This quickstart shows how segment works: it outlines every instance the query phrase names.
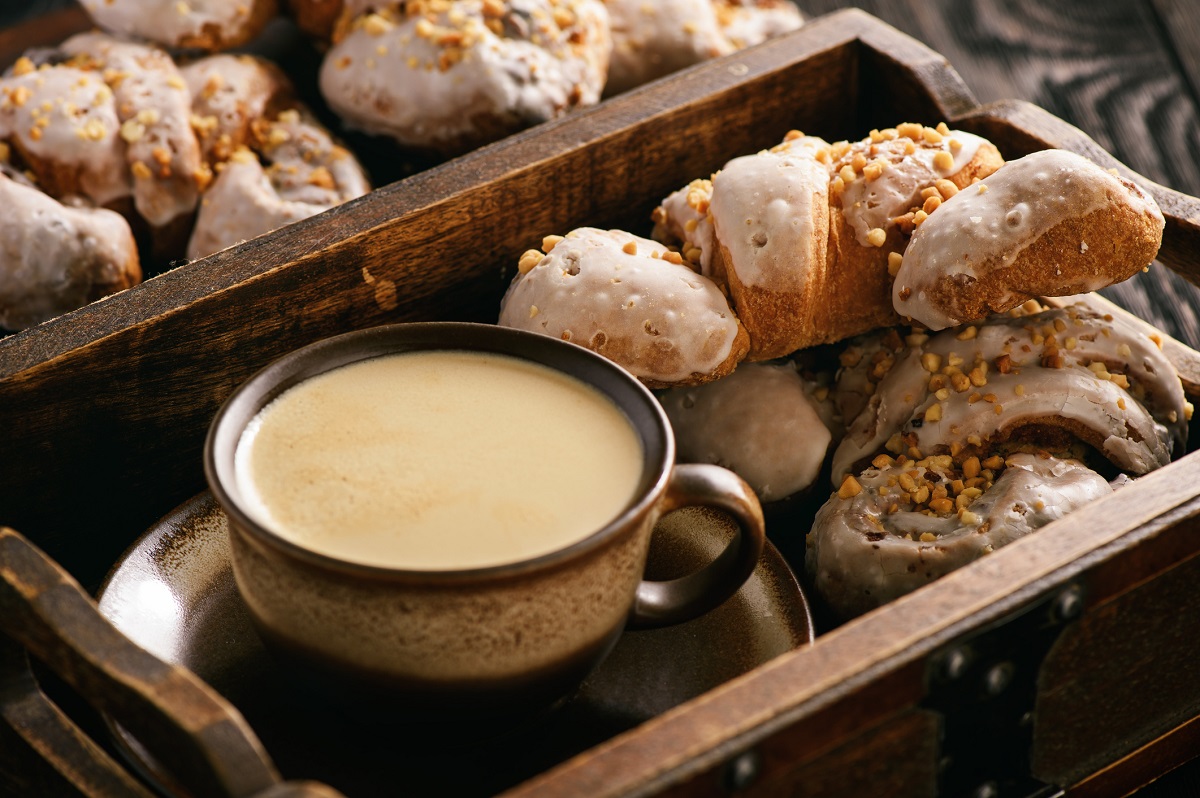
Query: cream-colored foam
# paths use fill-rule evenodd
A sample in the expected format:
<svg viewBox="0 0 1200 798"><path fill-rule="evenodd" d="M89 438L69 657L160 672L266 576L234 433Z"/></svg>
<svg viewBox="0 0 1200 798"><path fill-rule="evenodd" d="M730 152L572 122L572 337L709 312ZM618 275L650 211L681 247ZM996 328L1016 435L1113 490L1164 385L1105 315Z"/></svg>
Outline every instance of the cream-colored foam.
<svg viewBox="0 0 1200 798"><path fill-rule="evenodd" d="M422 352L383 357L346 366L304 382L281 395L258 415L239 442L235 464L237 484L252 515L270 529L301 546L346 560L407 569L438 570L483 567L524 560L564 548L591 535L619 515L632 499L642 474L642 450L637 434L620 410L593 388L545 367L498 355L466 352Z"/></svg>

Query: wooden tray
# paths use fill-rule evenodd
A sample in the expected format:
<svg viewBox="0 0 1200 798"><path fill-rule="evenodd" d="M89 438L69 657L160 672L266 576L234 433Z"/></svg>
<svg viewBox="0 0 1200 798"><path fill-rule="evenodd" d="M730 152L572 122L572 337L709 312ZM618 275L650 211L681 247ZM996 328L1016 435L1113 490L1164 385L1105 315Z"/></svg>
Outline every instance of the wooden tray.
<svg viewBox="0 0 1200 798"><path fill-rule="evenodd" d="M1071 149L1130 174L1082 133L1029 104L1005 101L980 108L943 58L864 13L846 10L811 22L794 34L686 72L388 186L350 204L154 278L134 289L0 342L0 449L8 463L0 488L3 522L21 530L91 589L128 544L167 510L203 489L199 452L210 418L232 389L269 360L322 336L384 322L444 318L492 320L519 254L548 234L585 224L647 230L649 210L666 193L734 157L770 145L793 127L836 140L905 120L948 123L989 137L1009 159L1049 145ZM1028 794L1052 784L1082 795L1111 795L1143 783L1190 756L1200 738L1200 689L1190 645L1200 634L1200 616L1185 611L1200 571L1200 459L1192 454L996 554L854 622L541 775L513 795L814 794ZM189 703L141 678L147 665L104 634L89 635L79 602L53 599L72 590L21 545L9 543L21 556L0 557L0 626L108 711L185 728L179 766L209 774L210 794L251 794L274 781L269 766L235 793L223 780L216 725L235 738L247 731L215 710L211 697ZM1200 276L1200 202L1143 180L1168 216L1161 261L1195 282ZM1164 346L1192 393L1200 386L1200 355L1169 339ZM96 694L112 682L126 685L130 700L107 703ZM89 757L53 758L59 773Z"/></svg>

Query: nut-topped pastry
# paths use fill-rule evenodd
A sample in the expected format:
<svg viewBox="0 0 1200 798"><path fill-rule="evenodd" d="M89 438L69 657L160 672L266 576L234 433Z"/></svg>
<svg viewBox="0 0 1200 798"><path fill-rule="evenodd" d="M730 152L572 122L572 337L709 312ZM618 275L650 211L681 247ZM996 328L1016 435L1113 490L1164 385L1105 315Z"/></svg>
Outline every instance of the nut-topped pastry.
<svg viewBox="0 0 1200 798"><path fill-rule="evenodd" d="M900 354L859 416L851 425L834 456L833 475L836 484L880 453L905 454L911 459L945 452L955 457L1026 446L1044 450L1064 449L1079 440L1124 471L1140 475L1169 463L1172 453L1183 450L1190 413L1177 375L1156 344L1141 332L1115 318L1101 316L1079 305L1021 316L1001 315L976 325L944 331Z"/></svg>
<svg viewBox="0 0 1200 798"><path fill-rule="evenodd" d="M375 3L367 13L348 3L320 72L320 89L330 105L351 127L392 137L403 145L454 154L598 101L604 83L611 46L607 13L601 0L409 0L405 2Z"/></svg>
<svg viewBox="0 0 1200 798"><path fill-rule="evenodd" d="M749 348L747 335L722 293L711 281L684 265L681 256L661 244L620 231L580 228L562 236L550 236L542 243L546 253L532 249L521 258L520 269L502 301L499 324L533 331L581 344L618 363L652 387L697 384L717 379L731 372Z"/></svg>
<svg viewBox="0 0 1200 798"><path fill-rule="evenodd" d="M228 49L242 45L254 38L277 13L277 0L81 0L81 4L97 25L106 31L123 37L136 37L174 48L195 48L211 51Z"/></svg>
<svg viewBox="0 0 1200 798"><path fill-rule="evenodd" d="M658 0L652 3L641 0L605 0L611 19L613 46L612 59L605 91L609 95L629 89L683 68L757 44L768 38L799 28L803 22L802 16L791 0Z"/></svg>
<svg viewBox="0 0 1200 798"><path fill-rule="evenodd" d="M0 328L11 330L23 329L140 282L142 277L137 250L128 223L119 214L105 209L65 206L36 188L26 177L7 168L6 145L0 144L0 206L6 210L0 228Z"/></svg>
<svg viewBox="0 0 1200 798"><path fill-rule="evenodd" d="M915 232L895 280L892 297L897 311L935 330L1010 309L1033 297L1069 295L1091 291L1125 280L1147 266L1158 251L1165 222L1155 201L1133 182L1107 172L1081 156L1061 150L1043 150L1011 162L969 189L947 199L929 221Z"/></svg>
<svg viewBox="0 0 1200 798"><path fill-rule="evenodd" d="M974 457L957 464L950 455L932 456L915 462L883 456L856 477L848 478L839 490L818 512L806 541L806 570L820 597L839 618L852 618L912 591L1007 544L1112 491L1108 481L1076 460L1017 452L1007 457L995 455L982 461Z"/></svg>
<svg viewBox="0 0 1200 798"><path fill-rule="evenodd" d="M891 295L893 278L909 236L945 198L1004 163L993 144L967 133L904 123L873 134L859 142L828 142L795 131L773 149L732 160L709 181L696 181L668 197L655 213L658 233L728 289L733 305L751 337L750 361L784 356L796 349L839 340L898 322Z"/></svg>
<svg viewBox="0 0 1200 798"><path fill-rule="evenodd" d="M304 219L369 192L371 186L359 162L337 142L294 97L290 84L271 63L248 56L218 55L202 59L184 68L183 73L193 95L193 123L204 151L218 174L204 196L188 246L188 258L198 258L298 220Z"/></svg>
<svg viewBox="0 0 1200 798"><path fill-rule="evenodd" d="M659 397L675 432L678 461L718 464L742 476L763 502L780 500L802 492L816 481L833 437L813 392L793 364L742 364L728 377L702 385L670 389Z"/></svg>

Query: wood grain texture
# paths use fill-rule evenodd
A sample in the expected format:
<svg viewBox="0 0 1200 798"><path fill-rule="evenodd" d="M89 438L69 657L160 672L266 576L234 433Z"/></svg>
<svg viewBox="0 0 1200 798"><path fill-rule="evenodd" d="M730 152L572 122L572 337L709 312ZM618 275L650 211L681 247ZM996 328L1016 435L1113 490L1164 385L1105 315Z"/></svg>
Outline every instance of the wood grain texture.
<svg viewBox="0 0 1200 798"><path fill-rule="evenodd" d="M19 642L92 703L95 708L120 723L160 759L196 797L247 798L279 781L278 774L240 714L187 670L164 663L131 643L106 620L76 582L20 535L0 527L0 632ZM58 767L69 768L76 762L72 758ZM67 733L59 722L58 734Z"/></svg>

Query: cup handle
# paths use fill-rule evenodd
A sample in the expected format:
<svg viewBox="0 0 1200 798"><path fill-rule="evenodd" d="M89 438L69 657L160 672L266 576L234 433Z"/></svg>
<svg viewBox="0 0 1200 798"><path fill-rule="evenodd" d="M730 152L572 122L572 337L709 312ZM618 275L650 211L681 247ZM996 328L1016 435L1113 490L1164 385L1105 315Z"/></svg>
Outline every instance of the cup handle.
<svg viewBox="0 0 1200 798"><path fill-rule="evenodd" d="M643 581L638 585L627 628L642 629L672 625L693 619L719 606L737 591L754 571L765 544L765 526L761 506L752 489L733 472L715 465L685 464L673 466L661 508L662 515L685 506L700 505L729 512L738 523L739 532L716 559L699 570L685 576L667 581Z"/></svg>

